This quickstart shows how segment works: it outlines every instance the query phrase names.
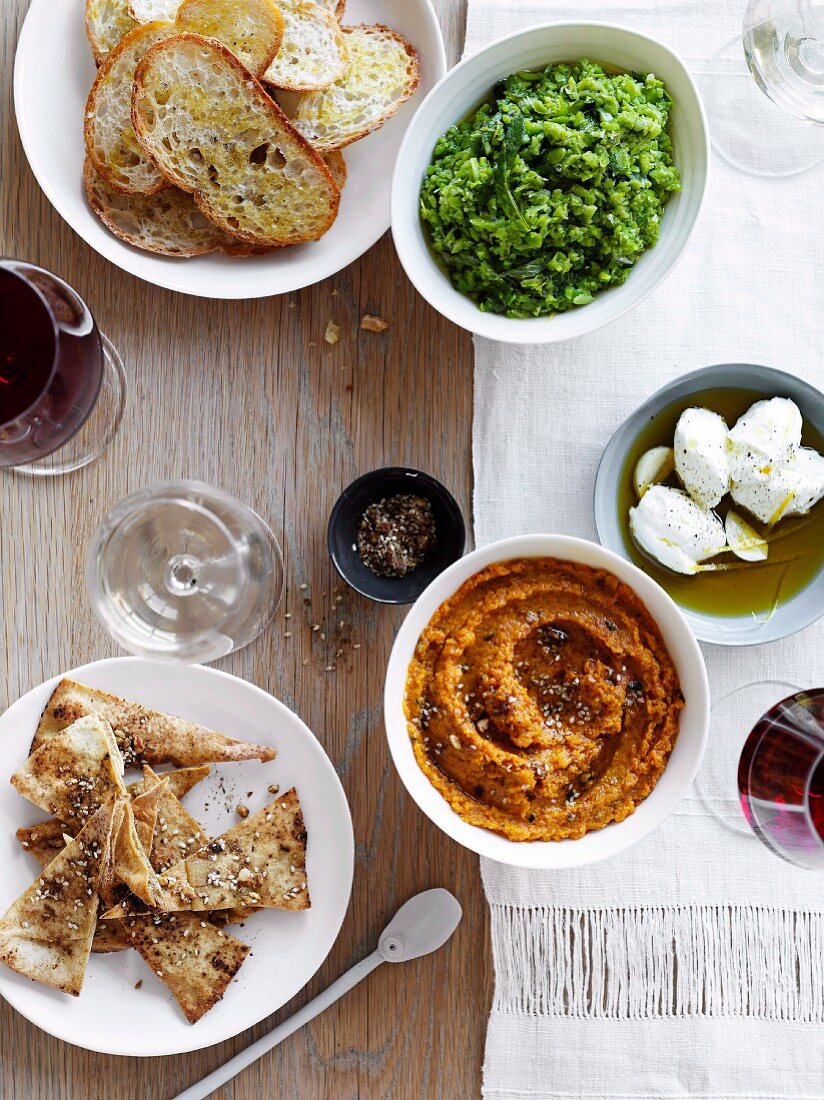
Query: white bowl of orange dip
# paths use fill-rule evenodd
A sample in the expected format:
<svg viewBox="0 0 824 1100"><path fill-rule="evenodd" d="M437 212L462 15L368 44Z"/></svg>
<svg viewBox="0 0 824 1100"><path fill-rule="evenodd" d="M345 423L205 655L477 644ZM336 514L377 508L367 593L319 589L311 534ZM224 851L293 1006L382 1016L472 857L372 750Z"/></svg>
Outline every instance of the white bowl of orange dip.
<svg viewBox="0 0 824 1100"><path fill-rule="evenodd" d="M586 540L540 533L503 540L468 554L435 579L413 606L399 632L390 657L385 686L385 722L392 758L405 787L422 811L445 833L467 848L502 863L541 869L564 869L613 857L647 836L675 809L697 773L706 745L710 708L709 690L703 656L682 612L655 581L614 553Z"/></svg>

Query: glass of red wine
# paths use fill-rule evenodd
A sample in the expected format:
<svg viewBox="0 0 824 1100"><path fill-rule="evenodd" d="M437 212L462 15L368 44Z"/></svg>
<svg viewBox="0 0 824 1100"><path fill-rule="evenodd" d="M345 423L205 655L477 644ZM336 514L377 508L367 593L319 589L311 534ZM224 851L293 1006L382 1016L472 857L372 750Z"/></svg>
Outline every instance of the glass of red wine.
<svg viewBox="0 0 824 1100"><path fill-rule="evenodd" d="M86 304L67 283L50 272L28 262L0 257L0 466L31 475L58 475L78 469L95 460L111 442L120 424L125 406L126 384L122 363L113 346L100 332Z"/></svg>
<svg viewBox="0 0 824 1100"><path fill-rule="evenodd" d="M748 823L758 838L775 854L797 866L807 869L824 869L824 688L796 692L772 706L756 723L745 742L738 766L738 784L741 807Z"/></svg>

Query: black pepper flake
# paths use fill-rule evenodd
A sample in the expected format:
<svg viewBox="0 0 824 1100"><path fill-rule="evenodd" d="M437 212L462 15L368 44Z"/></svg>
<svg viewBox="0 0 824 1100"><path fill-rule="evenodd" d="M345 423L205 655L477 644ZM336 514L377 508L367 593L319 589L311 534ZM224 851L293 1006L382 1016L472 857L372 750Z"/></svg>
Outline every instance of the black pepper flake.
<svg viewBox="0 0 824 1100"><path fill-rule="evenodd" d="M405 576L421 564L436 544L436 526L430 502L425 498L409 494L398 494L369 505L363 514L357 535L357 552L364 565L378 576L399 578Z"/></svg>

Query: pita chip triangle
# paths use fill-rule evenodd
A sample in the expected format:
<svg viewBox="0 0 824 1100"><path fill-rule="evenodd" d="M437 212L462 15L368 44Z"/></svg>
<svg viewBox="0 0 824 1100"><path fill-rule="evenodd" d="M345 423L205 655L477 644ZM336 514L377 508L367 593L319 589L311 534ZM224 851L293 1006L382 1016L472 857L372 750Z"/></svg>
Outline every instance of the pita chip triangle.
<svg viewBox="0 0 824 1100"><path fill-rule="evenodd" d="M136 918L125 922L129 945L137 950L154 972L172 993L190 1023L195 1023L221 999L249 952L249 946L196 914L178 913Z"/></svg>
<svg viewBox="0 0 824 1100"><path fill-rule="evenodd" d="M167 911L206 911L250 906L302 910L310 908L305 867L306 832L296 791L292 789L256 814L251 816L159 875L163 895L161 908ZM113 919L140 911L128 899L126 903L103 914L103 919Z"/></svg>
<svg viewBox="0 0 824 1100"><path fill-rule="evenodd" d="M88 716L78 720L32 754L25 763L11 778L11 782L22 795L39 807L53 814L69 826L71 832L77 832L96 811L114 795L125 795L123 761L109 723L95 716Z"/></svg>
<svg viewBox="0 0 824 1100"><path fill-rule="evenodd" d="M98 954L112 953L128 949L130 945L124 924L119 921L106 921L98 920L92 943L92 952Z"/></svg>
<svg viewBox="0 0 824 1100"><path fill-rule="evenodd" d="M80 717L93 714L105 719L111 726L126 765L171 763L177 766L198 765L209 761L272 760L276 754L274 749L237 740L192 722L156 711L87 686L65 679L56 687L41 717L32 746L32 751L47 742Z"/></svg>
<svg viewBox="0 0 824 1100"><path fill-rule="evenodd" d="M114 905L125 892L124 887L148 906L163 908L164 893L138 836L132 804L125 800L123 815L116 833L112 831L112 856L104 872L100 886L100 896L106 906Z"/></svg>
<svg viewBox="0 0 824 1100"><path fill-rule="evenodd" d="M133 800L141 794L147 786L151 786L160 779L168 781L168 789L178 800L182 800L189 791L206 777L211 771L211 767L207 764L168 771L158 775L151 771L152 780L148 781L145 777L128 785L127 790Z"/></svg>
<svg viewBox="0 0 824 1100"><path fill-rule="evenodd" d="M98 921L95 931L92 946L93 953L108 953L123 950L129 947L128 938L121 921ZM29 851L44 867L56 857L58 851L44 843L42 847L30 846ZM229 915L238 918L221 924L236 923L252 914L245 913L235 915L229 911L225 911ZM65 847L65 839L60 835L59 850Z"/></svg>
<svg viewBox="0 0 824 1100"><path fill-rule="evenodd" d="M153 904L161 892L155 874L148 862L147 852L150 847L159 796L166 787L165 782L157 783L148 791L121 807L119 817L113 826L109 857L102 872L99 893L103 907L108 908L122 898L131 890L146 904ZM120 922L100 921L96 929L92 949L95 953L110 953L129 947L125 931Z"/></svg>
<svg viewBox="0 0 824 1100"><path fill-rule="evenodd" d="M112 799L95 813L77 836L41 872L38 878L11 906L0 920L0 962L22 975L75 996L81 991L97 919L99 880L109 847L116 800Z"/></svg>
<svg viewBox="0 0 824 1100"><path fill-rule="evenodd" d="M134 817L136 833L142 850L148 860L152 848L153 833L155 828L159 804L163 794L168 788L168 780L162 779L133 798L131 805Z"/></svg>
<svg viewBox="0 0 824 1100"><path fill-rule="evenodd" d="M202 847L209 838L206 831L197 820L192 817L168 787L160 794L149 862L156 871L164 870L184 857ZM147 784L157 782L159 778L148 765L144 765L144 780Z"/></svg>
<svg viewBox="0 0 824 1100"><path fill-rule="evenodd" d="M115 803L109 845L101 869L98 892L101 905L105 910L112 898L119 900L121 896L116 890L117 881L114 868L116 849L116 841L126 811L125 807L126 799L122 798Z"/></svg>
<svg viewBox="0 0 824 1100"><path fill-rule="evenodd" d="M52 818L47 821L34 826L19 828L15 834L22 847L34 857L41 866L45 866L53 860L59 852L65 847L67 835L71 836L68 825L56 818Z"/></svg>

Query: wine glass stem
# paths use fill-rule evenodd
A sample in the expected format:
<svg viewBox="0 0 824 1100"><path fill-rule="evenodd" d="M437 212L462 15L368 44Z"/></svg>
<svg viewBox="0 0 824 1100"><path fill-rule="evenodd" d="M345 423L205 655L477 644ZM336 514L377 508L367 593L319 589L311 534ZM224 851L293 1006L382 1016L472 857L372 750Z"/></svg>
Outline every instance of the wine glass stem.
<svg viewBox="0 0 824 1100"><path fill-rule="evenodd" d="M180 596L192 595L198 588L201 576L201 562L195 557L185 554L177 554L170 559L167 566L165 579L167 588L173 595Z"/></svg>

